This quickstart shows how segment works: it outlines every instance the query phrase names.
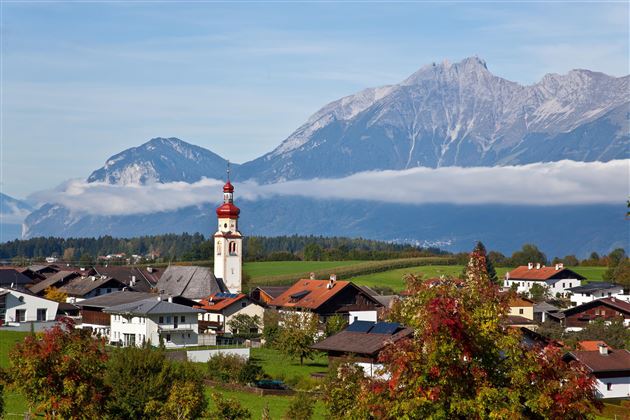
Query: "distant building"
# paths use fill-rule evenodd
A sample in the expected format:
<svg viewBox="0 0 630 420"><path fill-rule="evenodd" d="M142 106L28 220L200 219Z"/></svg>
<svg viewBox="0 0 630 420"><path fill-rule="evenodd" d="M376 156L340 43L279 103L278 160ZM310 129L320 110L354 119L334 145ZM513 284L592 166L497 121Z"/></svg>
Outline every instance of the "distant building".
<svg viewBox="0 0 630 420"><path fill-rule="evenodd" d="M576 360L583 364L596 377L596 392L599 398L626 398L630 397L630 352L627 350L617 350L611 349L604 344L599 344L599 349L595 351L586 351L578 350L567 353L564 357L565 361Z"/></svg>
<svg viewBox="0 0 630 420"><path fill-rule="evenodd" d="M343 330L315 344L311 348L328 353L329 366L338 361L352 361L363 369L366 375L372 377L380 377L379 371L383 366L378 360L380 352L389 344L412 335L414 331L410 328L406 328L396 323L356 321Z"/></svg>
<svg viewBox="0 0 630 420"><path fill-rule="evenodd" d="M179 347L194 346L198 344L198 314L204 311L164 300L159 297L151 298L106 308L103 312L111 314L111 321L110 342L119 344L123 346L141 346L144 342L149 342L154 346L158 346L162 341L166 347Z"/></svg>
<svg viewBox="0 0 630 420"><path fill-rule="evenodd" d="M586 278L571 270L567 269L561 264L557 264L553 267L547 267L540 264L529 263L527 266L520 266L506 274L503 284L504 288L510 288L515 287L518 293L530 293L531 288L536 284L547 288L551 296L563 296L567 294L568 289L579 286L584 279Z"/></svg>
<svg viewBox="0 0 630 420"><path fill-rule="evenodd" d="M509 301L509 315L514 316L519 316L525 318L529 320L534 320L534 303L532 300L516 296Z"/></svg>
<svg viewBox="0 0 630 420"><path fill-rule="evenodd" d="M59 291L67 294L67 299L65 300L69 303L76 303L86 299L123 290L126 286L124 283L114 278L103 276L92 275L92 276L74 278L62 286L58 288Z"/></svg>
<svg viewBox="0 0 630 420"><path fill-rule="evenodd" d="M140 267L118 266L96 266L94 269L97 275L103 275L115 278L134 290L142 292L149 292L155 289L162 273L162 269L155 269L150 267L144 268Z"/></svg>
<svg viewBox="0 0 630 420"><path fill-rule="evenodd" d="M46 289L53 287L55 288L59 288L67 284L72 280L76 278L79 278L83 275L77 271L61 270L52 274L45 279L35 284L29 288L31 292L42 297L45 293Z"/></svg>
<svg viewBox="0 0 630 420"><path fill-rule="evenodd" d="M544 322L548 319L550 314L555 314L560 312L560 308L557 307L546 302L535 303L533 308L534 316L534 320L540 323Z"/></svg>
<svg viewBox="0 0 630 420"><path fill-rule="evenodd" d="M622 286L604 282L591 282L586 284L568 289L570 293L570 299L573 306L581 305L596 299L607 297L614 297L618 299L624 299L623 290Z"/></svg>

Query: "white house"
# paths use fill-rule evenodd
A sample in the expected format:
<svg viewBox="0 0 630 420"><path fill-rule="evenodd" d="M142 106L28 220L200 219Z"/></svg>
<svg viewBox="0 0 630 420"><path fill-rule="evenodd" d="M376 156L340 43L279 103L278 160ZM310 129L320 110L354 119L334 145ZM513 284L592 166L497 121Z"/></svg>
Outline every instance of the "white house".
<svg viewBox="0 0 630 420"><path fill-rule="evenodd" d="M54 321L56 317L59 304L58 302L39 297L32 294L8 288L0 288L0 324L18 324L22 322L35 322Z"/></svg>
<svg viewBox="0 0 630 420"><path fill-rule="evenodd" d="M592 282L587 284L575 287L569 289L571 302L573 306L578 306L596 299L609 297L613 297L624 300L623 290L622 286L604 282Z"/></svg>
<svg viewBox="0 0 630 420"><path fill-rule="evenodd" d="M539 264L530 263L526 266L520 266L509 272L505 276L503 286L508 289L514 287L518 293L530 293L531 287L537 284L546 288L550 296L554 297L568 295L568 289L580 286L585 277L569 269L564 268L563 264L557 264L553 267L549 267Z"/></svg>
<svg viewBox="0 0 630 420"><path fill-rule="evenodd" d="M206 322L209 327L217 332L234 333L230 325L230 321L237 315L244 314L252 317L257 316L260 321L259 328L254 331L249 331L252 333L259 333L262 328L262 323L264 312L264 308L246 295L241 293L237 294L219 292L209 296L208 298L202 300L197 308L201 309L206 312L199 315L199 320Z"/></svg>
<svg viewBox="0 0 630 420"><path fill-rule="evenodd" d="M584 364L596 379L596 391L599 398L626 398L630 397L630 352L626 350L609 349L606 345L600 344L598 351L573 351L565 355L565 360L577 360Z"/></svg>
<svg viewBox="0 0 630 420"><path fill-rule="evenodd" d="M194 346L198 344L198 314L204 311L175 303L170 300L164 300L160 297L156 297L106 308L102 311L111 315L110 330L110 343L118 343L124 346L139 346L146 342L150 342L154 346L158 346L162 341L166 347L179 347Z"/></svg>

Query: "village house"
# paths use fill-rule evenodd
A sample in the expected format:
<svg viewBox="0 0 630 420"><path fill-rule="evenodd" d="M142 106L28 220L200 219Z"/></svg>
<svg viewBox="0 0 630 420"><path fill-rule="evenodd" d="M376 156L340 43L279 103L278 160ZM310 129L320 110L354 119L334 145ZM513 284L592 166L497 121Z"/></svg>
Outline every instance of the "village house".
<svg viewBox="0 0 630 420"><path fill-rule="evenodd" d="M548 319L550 314L555 314L560 312L560 308L546 302L535 303L533 309L534 315L534 319L536 322L543 323Z"/></svg>
<svg viewBox="0 0 630 420"><path fill-rule="evenodd" d="M59 291L67 294L67 299L65 300L69 303L76 303L89 298L119 291L124 289L126 285L117 279L105 276L92 275L92 276L74 278L62 286L58 288Z"/></svg>
<svg viewBox="0 0 630 420"><path fill-rule="evenodd" d="M108 308L147 299L157 298L157 294L153 293L124 290L87 299L77 303L77 305L80 309L81 321L79 327L85 329L90 329L94 335L98 335L109 339L110 335L111 321L111 315L103 311ZM174 303L180 304L191 307L196 304L196 302L180 297L171 298Z"/></svg>
<svg viewBox="0 0 630 420"><path fill-rule="evenodd" d="M140 346L147 342L154 346L164 343L165 347L179 347L196 346L198 342L198 314L203 313L202 310L172 302L172 297L165 300L158 296L150 298L106 308L102 311L111 315L110 334L110 343L125 346Z"/></svg>
<svg viewBox="0 0 630 420"><path fill-rule="evenodd" d="M623 296L623 286L605 282L591 282L586 284L568 289L570 293L570 301L573 306L578 306L596 299L607 297L613 297L624 300L630 299L630 296Z"/></svg>
<svg viewBox="0 0 630 420"><path fill-rule="evenodd" d="M504 323L511 327L520 327L532 329L536 328L534 320L534 303L532 300L518 296L517 296L510 299L509 304L509 311Z"/></svg>
<svg viewBox="0 0 630 420"><path fill-rule="evenodd" d="M23 274L17 269L12 267L8 268L2 267L0 270L0 287L8 288L21 287L27 287L32 286L35 282L34 280Z"/></svg>
<svg viewBox="0 0 630 420"><path fill-rule="evenodd" d="M568 331L579 331L591 322L597 320L609 321L615 319L623 320L625 326L630 326L630 303L611 297L609 298L603 298L594 300L581 305L569 308L557 314L553 314L550 318L561 323Z"/></svg>
<svg viewBox="0 0 630 420"><path fill-rule="evenodd" d="M80 278L82 274L76 271L66 270L61 270L52 274L45 279L31 286L29 289L31 292L39 296L43 296L47 288L58 288L63 286L67 284L72 280L76 278Z"/></svg>
<svg viewBox="0 0 630 420"><path fill-rule="evenodd" d="M265 305L269 304L272 300L276 298L288 290L291 286L258 286L249 293L251 298L256 301L260 304Z"/></svg>
<svg viewBox="0 0 630 420"><path fill-rule="evenodd" d="M282 294L269 302L269 306L280 311L295 311L315 313L319 316L320 322L324 323L328 317L335 315L341 315L350 323L360 320L376 322L378 311L383 305L360 288L348 281L337 281L335 275L331 275L330 280L303 279L298 281Z"/></svg>
<svg viewBox="0 0 630 420"><path fill-rule="evenodd" d="M247 333L252 333L256 334L261 332L264 312L264 307L258 304L245 294L241 293L237 294L218 292L200 301L196 307L205 311L206 313L198 315L200 323L206 330L210 330L215 333L222 333L235 334L239 331L234 331L230 324L234 317L243 314L252 317L258 317L260 323L259 327L254 331L247 331Z"/></svg>
<svg viewBox="0 0 630 420"><path fill-rule="evenodd" d="M126 286L140 292L150 292L156 289L157 284L162 273L162 270L150 267L143 268L141 267L117 266L96 266L94 268L96 275L111 277L123 282Z"/></svg>
<svg viewBox="0 0 630 420"><path fill-rule="evenodd" d="M10 324L11 325L27 322L39 322L54 321L57 315L59 303L33 295L25 289L19 290L8 288L0 288L0 325Z"/></svg>
<svg viewBox="0 0 630 420"><path fill-rule="evenodd" d="M606 344L598 344L598 350L594 351L575 350L568 353L564 356L564 361L576 360L582 363L593 375L596 379L596 392L599 398L626 398L630 397L630 353L628 350L616 349L610 349Z"/></svg>
<svg viewBox="0 0 630 420"><path fill-rule="evenodd" d="M503 282L503 286L508 289L515 288L517 293L530 293L532 286L539 285L547 289L549 294L553 297L559 297L567 295L568 289L579 286L584 279L586 278L571 270L564 268L563 264L557 264L552 267L547 267L538 263L538 264L529 263L527 266L520 266L507 273Z"/></svg>
<svg viewBox="0 0 630 420"><path fill-rule="evenodd" d="M410 328L406 328L396 323L361 321L354 322L342 331L323 340L310 347L316 350L328 353L329 366L333 366L334 362L351 360L363 369L365 374L371 377L380 376L379 371L383 366L378 361L379 353L389 344L412 335L414 331Z"/></svg>

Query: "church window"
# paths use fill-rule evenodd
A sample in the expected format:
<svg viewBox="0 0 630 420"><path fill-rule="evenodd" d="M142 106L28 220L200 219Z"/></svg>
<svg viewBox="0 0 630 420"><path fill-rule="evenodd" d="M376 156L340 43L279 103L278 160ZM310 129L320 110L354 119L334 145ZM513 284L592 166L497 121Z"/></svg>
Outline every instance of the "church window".
<svg viewBox="0 0 630 420"><path fill-rule="evenodd" d="M216 253L217 255L221 255L222 249L222 247L221 242L217 242L217 249Z"/></svg>
<svg viewBox="0 0 630 420"><path fill-rule="evenodd" d="M229 252L231 255L235 255L237 252L237 246L236 242L230 242L229 245Z"/></svg>

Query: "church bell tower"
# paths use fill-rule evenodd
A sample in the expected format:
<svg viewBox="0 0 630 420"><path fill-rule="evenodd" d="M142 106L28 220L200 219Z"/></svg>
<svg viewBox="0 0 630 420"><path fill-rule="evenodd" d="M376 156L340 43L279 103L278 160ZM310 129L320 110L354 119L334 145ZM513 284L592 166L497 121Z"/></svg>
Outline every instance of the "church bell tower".
<svg viewBox="0 0 630 420"><path fill-rule="evenodd" d="M233 198L234 188L230 181L230 171L228 165L227 177L227 181L223 188L223 204L216 209L218 221L218 229L214 236L214 275L222 280L231 293L240 293L242 290L242 261L243 249L242 245L243 237L238 229L238 221L240 210L233 202Z"/></svg>

